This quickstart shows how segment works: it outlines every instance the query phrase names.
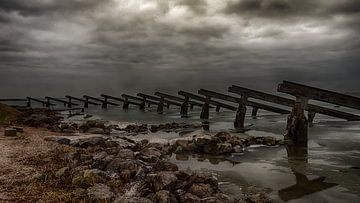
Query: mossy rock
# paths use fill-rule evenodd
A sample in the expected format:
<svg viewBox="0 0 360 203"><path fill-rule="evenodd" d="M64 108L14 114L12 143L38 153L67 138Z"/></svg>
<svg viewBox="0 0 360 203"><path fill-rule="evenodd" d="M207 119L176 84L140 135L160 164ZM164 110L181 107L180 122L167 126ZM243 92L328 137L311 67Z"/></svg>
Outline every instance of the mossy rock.
<svg viewBox="0 0 360 203"><path fill-rule="evenodd" d="M21 113L16 109L5 104L0 103L0 124L8 123L14 119L17 118L15 117Z"/></svg>

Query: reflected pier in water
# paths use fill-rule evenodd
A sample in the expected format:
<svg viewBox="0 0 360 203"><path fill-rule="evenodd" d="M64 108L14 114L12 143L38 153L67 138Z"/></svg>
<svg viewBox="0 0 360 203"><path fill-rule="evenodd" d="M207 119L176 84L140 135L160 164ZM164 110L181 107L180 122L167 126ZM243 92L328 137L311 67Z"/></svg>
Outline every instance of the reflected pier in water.
<svg viewBox="0 0 360 203"><path fill-rule="evenodd" d="M326 178L325 177L321 177L311 180L309 180L305 174L305 170L308 162L308 147L301 147L293 145L285 145L288 157L288 162L291 169L296 179L296 184L286 188L279 190L278 195L283 201L287 201L291 200L298 199L304 196L325 190L332 187L339 185L337 184L324 182Z"/></svg>

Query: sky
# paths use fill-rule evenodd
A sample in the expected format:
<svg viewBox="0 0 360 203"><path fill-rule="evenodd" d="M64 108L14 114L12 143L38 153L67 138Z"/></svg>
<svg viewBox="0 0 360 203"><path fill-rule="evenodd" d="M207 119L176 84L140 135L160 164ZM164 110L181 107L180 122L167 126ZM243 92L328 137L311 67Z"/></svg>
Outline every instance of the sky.
<svg viewBox="0 0 360 203"><path fill-rule="evenodd" d="M233 84L270 92L276 92L276 86L283 80L290 80L329 89L347 92L360 92L360 0L60 0L0 0L0 97L51 96L61 96L67 94L85 94L96 95L102 93L118 95L125 93L164 91L175 94L180 89L193 91L203 88L226 92L228 86Z"/></svg>

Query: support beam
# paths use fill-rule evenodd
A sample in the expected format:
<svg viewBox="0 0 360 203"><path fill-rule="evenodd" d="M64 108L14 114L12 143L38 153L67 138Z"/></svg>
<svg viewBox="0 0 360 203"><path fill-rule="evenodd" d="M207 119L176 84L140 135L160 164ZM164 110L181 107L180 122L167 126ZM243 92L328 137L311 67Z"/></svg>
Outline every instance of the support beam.
<svg viewBox="0 0 360 203"><path fill-rule="evenodd" d="M107 108L108 103L109 104L115 106L119 106L119 104L107 101L107 97L104 98L104 100L90 96L86 95L85 95L82 97L86 99L84 100L88 100L87 101L91 99L92 100L97 101L102 103L102 108Z"/></svg>
<svg viewBox="0 0 360 203"><path fill-rule="evenodd" d="M246 113L247 109L246 106L247 100L247 96L243 95L240 99L239 105L237 110L236 113L236 117L234 122L234 126L237 131L244 132L245 130L245 125L244 127Z"/></svg>
<svg viewBox="0 0 360 203"><path fill-rule="evenodd" d="M294 96L300 96L307 97L307 98L337 105L351 108L360 110L360 98L332 91L322 89L305 85L300 84L288 81L283 81L283 83L278 85L278 91L284 93L290 94Z"/></svg>
<svg viewBox="0 0 360 203"><path fill-rule="evenodd" d="M223 94L208 90L202 89L201 89L197 92L201 95L208 96L212 98L220 99L226 101L236 103L238 104L239 103L241 99L237 97L235 97L228 95ZM246 105L251 107L254 108L261 109L276 113L283 114L289 114L290 112L290 111L283 109L271 106L248 100L246 103Z"/></svg>
<svg viewBox="0 0 360 203"><path fill-rule="evenodd" d="M138 93L137 96L148 99L156 101L161 101L161 97L156 97L154 96L141 93ZM172 105L181 107L181 104L180 103L165 99L164 98L164 103Z"/></svg>
<svg viewBox="0 0 360 203"><path fill-rule="evenodd" d="M164 93L159 92L155 92L154 96L155 95L160 97L164 97L165 99L181 102L183 102L181 103L185 102L186 99L179 97L171 95ZM193 101L188 101L188 102L190 105L202 107L202 103L197 102Z"/></svg>
<svg viewBox="0 0 360 203"><path fill-rule="evenodd" d="M201 111L200 118L203 119L208 119L209 117L209 109L210 97L206 97Z"/></svg>
<svg viewBox="0 0 360 203"><path fill-rule="evenodd" d="M241 95L246 94L248 97L261 100L286 106L293 107L295 103L295 101L290 99L270 94L246 88L233 85L233 86L229 87L229 92L235 93ZM347 120L352 121L360 120L360 116L327 108L318 106L316 105L308 104L305 110L310 111L316 113L323 114L329 116L343 119Z"/></svg>
<svg viewBox="0 0 360 203"><path fill-rule="evenodd" d="M259 109L258 107L253 107L252 112L252 117L256 117Z"/></svg>
<svg viewBox="0 0 360 203"><path fill-rule="evenodd" d="M199 96L195 94L183 91L179 91L178 94L183 96L185 97L189 97L191 99L199 101L204 102L206 101L206 97ZM212 100L211 101L210 99L209 104L216 106L219 106L225 109L228 109L233 111L237 110L237 108L233 106L227 104Z"/></svg>
<svg viewBox="0 0 360 203"><path fill-rule="evenodd" d="M113 96L102 94L101 93L101 97L103 97L106 99L104 100L109 99L123 102L123 109L127 109L129 105L130 104L138 106L142 105L140 103L132 102L134 101L129 101L126 99L121 98Z"/></svg>
<svg viewBox="0 0 360 203"><path fill-rule="evenodd" d="M68 95L65 96L67 99L68 97L70 104L72 100L80 101L84 103L84 108L88 108L88 104L91 104L96 106L101 105L101 104L90 101L80 98L75 97Z"/></svg>
<svg viewBox="0 0 360 203"><path fill-rule="evenodd" d="M67 101L60 99L52 97L50 97L46 96L45 99L46 99L48 103L50 103L50 99L51 100L65 104L63 105L66 106L70 108L73 106L78 106L78 104Z"/></svg>

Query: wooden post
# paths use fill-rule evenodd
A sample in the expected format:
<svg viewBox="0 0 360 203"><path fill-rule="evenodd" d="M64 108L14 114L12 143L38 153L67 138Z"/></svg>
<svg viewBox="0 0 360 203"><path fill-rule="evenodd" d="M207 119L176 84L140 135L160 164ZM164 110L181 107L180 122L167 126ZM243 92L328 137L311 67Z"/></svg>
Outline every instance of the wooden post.
<svg viewBox="0 0 360 203"><path fill-rule="evenodd" d="M129 105L129 103L128 98L125 98L125 101L123 103L123 109L128 109Z"/></svg>
<svg viewBox="0 0 360 203"><path fill-rule="evenodd" d="M72 102L70 96L68 99L68 106L67 104L68 108L70 108L72 107Z"/></svg>
<svg viewBox="0 0 360 203"><path fill-rule="evenodd" d="M308 121L309 123L313 123L314 119L314 118L316 114L315 112L308 111Z"/></svg>
<svg viewBox="0 0 360 203"><path fill-rule="evenodd" d="M306 147L307 146L308 136L308 121L305 115L304 110L306 109L308 101L308 98L297 96L296 101L291 113L288 117L287 123L287 127L284 135L284 139L289 143L287 144L294 144L298 146L302 146Z"/></svg>
<svg viewBox="0 0 360 203"><path fill-rule="evenodd" d="M164 99L164 97L161 97L159 103L157 110L158 113L161 114L163 113Z"/></svg>
<svg viewBox="0 0 360 203"><path fill-rule="evenodd" d="M193 110L194 106L194 104L191 104L190 107L191 110Z"/></svg>
<svg viewBox="0 0 360 203"><path fill-rule="evenodd" d="M107 106L107 102L108 98L106 97L105 96L104 101L102 104L102 108L105 108L106 110Z"/></svg>
<svg viewBox="0 0 360 203"><path fill-rule="evenodd" d="M151 106L151 103L149 101L148 103L148 108L152 107ZM146 100L145 99L145 101L146 101Z"/></svg>
<svg viewBox="0 0 360 203"><path fill-rule="evenodd" d="M146 98L144 97L140 104L139 110L140 109L142 111L146 110L145 109L146 103ZM150 104L149 102L148 104Z"/></svg>
<svg viewBox="0 0 360 203"><path fill-rule="evenodd" d="M210 97L206 97L205 101L203 105L200 117L202 119L208 119L209 117L209 107Z"/></svg>
<svg viewBox="0 0 360 203"><path fill-rule="evenodd" d="M170 107L170 103L167 103L167 109L171 108ZM163 98L162 97L162 99L163 99Z"/></svg>
<svg viewBox="0 0 360 203"><path fill-rule="evenodd" d="M27 98L27 105L25 106L30 107L31 107L31 102L30 98Z"/></svg>
<svg viewBox="0 0 360 203"><path fill-rule="evenodd" d="M188 111L189 99L189 97L185 97L185 99L181 106L181 109L180 114L185 115L187 115Z"/></svg>
<svg viewBox="0 0 360 203"><path fill-rule="evenodd" d="M219 112L221 107L220 106L216 106L216 112Z"/></svg>
<svg viewBox="0 0 360 203"><path fill-rule="evenodd" d="M234 123L234 125L235 129L241 132L244 132L245 130L244 124L247 107L246 109L247 96L246 95L242 95L240 99L238 108L236 112L236 117Z"/></svg>
<svg viewBox="0 0 360 203"><path fill-rule="evenodd" d="M252 112L252 117L256 117L257 115L257 113L259 109L257 107L253 107Z"/></svg>

